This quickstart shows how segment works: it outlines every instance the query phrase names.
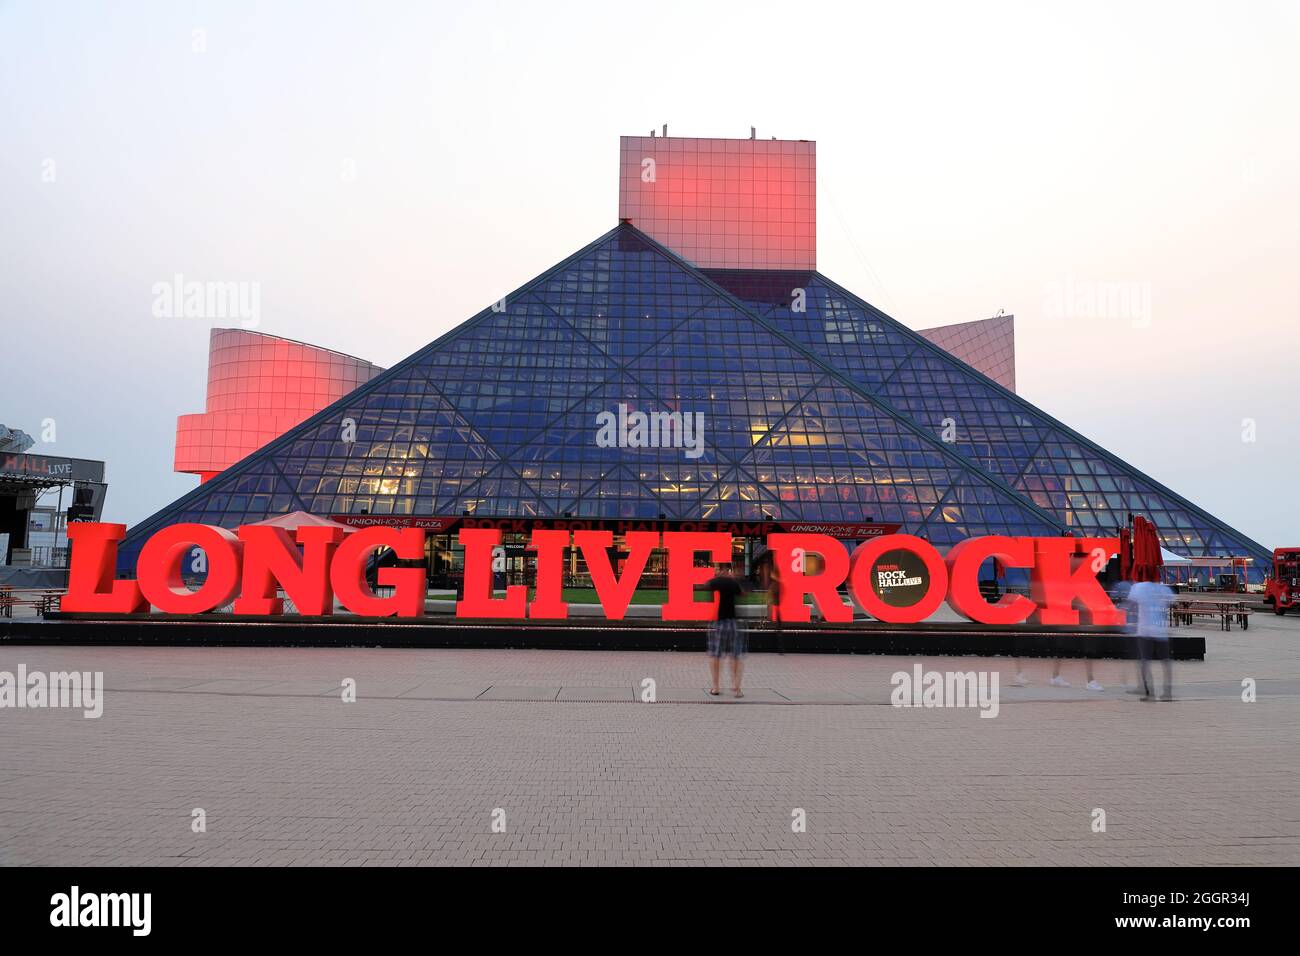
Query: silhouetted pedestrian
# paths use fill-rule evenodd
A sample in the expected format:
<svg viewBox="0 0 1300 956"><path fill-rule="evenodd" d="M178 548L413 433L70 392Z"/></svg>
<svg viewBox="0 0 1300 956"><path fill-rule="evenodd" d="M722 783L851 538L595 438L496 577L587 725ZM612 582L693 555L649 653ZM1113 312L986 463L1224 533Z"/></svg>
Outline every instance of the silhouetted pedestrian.
<svg viewBox="0 0 1300 956"><path fill-rule="evenodd" d="M774 559L770 565L770 570L767 596L769 608L769 618L775 631L778 653L784 655L784 630L781 612L781 604L784 588L782 572Z"/></svg>
<svg viewBox="0 0 1300 956"><path fill-rule="evenodd" d="M1172 672L1169 627L1169 610L1173 600L1173 593L1167 585L1159 582L1142 581L1134 584L1129 592L1129 601L1135 606L1137 613L1137 635L1140 652L1140 683L1143 694L1141 699L1145 701L1155 700L1155 688L1151 678L1150 661L1154 656L1163 660L1164 682L1164 692L1161 696L1161 700L1172 700Z"/></svg>
<svg viewBox="0 0 1300 956"><path fill-rule="evenodd" d="M708 693L718 697L722 656L731 658L732 689L736 698L744 697L742 689L743 660L747 653L747 636L738 624L736 609L738 597L743 593L744 585L733 573L730 564L718 565L718 573L705 584L706 589L717 595L717 617L708 627L707 646L711 683Z"/></svg>
<svg viewBox="0 0 1300 956"><path fill-rule="evenodd" d="M1141 654L1140 644L1137 634L1137 609L1130 599L1133 582L1126 580L1120 580L1111 588L1110 595L1115 607L1125 612L1126 620L1124 631L1128 639L1127 655L1134 661L1135 685L1126 689L1126 693L1142 693Z"/></svg>

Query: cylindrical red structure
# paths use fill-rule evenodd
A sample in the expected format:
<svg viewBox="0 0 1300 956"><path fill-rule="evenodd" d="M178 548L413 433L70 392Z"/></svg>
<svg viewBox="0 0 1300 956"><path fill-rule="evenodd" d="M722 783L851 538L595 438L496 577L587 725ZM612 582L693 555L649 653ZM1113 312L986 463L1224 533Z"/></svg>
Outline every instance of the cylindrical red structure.
<svg viewBox="0 0 1300 956"><path fill-rule="evenodd" d="M383 369L362 359L299 342L241 329L212 329L210 340L206 412L178 417L174 470L198 474L204 482L379 374Z"/></svg>

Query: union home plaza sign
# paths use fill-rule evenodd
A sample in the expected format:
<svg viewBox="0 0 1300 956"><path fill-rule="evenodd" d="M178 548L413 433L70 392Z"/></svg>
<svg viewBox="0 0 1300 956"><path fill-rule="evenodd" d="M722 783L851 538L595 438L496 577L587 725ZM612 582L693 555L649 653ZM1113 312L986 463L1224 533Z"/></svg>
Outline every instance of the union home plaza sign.
<svg viewBox="0 0 1300 956"><path fill-rule="evenodd" d="M527 534L537 529L584 530L607 530L619 535L634 531L697 531L728 532L745 538L765 538L775 532L798 532L823 534L842 539L862 539L895 533L901 528L899 524L867 522L726 521L716 520L687 521L668 519L543 518L481 518L469 516L429 516L337 514L330 516L332 520L353 528L379 527L420 528L434 534L447 534L462 528L494 528L504 533Z"/></svg>
<svg viewBox="0 0 1300 956"><path fill-rule="evenodd" d="M231 604L234 615L280 615L283 611L282 590L303 616L331 615L335 601L361 617L422 617L428 579L424 567L379 568L378 584L393 589L391 596L376 595L364 578L368 560L378 549L391 549L399 559L424 560L425 528L370 527L350 533L341 528L302 526L292 536L284 528L262 525L243 526L236 531L204 524L179 524L160 529L142 546L134 580L114 580L118 547L127 529L122 524L82 523L68 527L73 554L63 611L75 612L200 614ZM854 608L842 602L837 589L846 583L854 599L874 618L895 624L925 621L944 601L969 620L985 624L1120 625L1126 618L1111 602L1095 575L1119 548L1119 538L986 536L964 540L943 556L924 539L900 533L867 538L852 554L833 536L809 532L774 532L766 540L779 568L806 567L795 557L810 553L823 557L817 573L785 572L780 610L782 621L807 622L810 618L804 595L812 595L828 622L851 622ZM527 547L536 553L536 582L531 599L526 585L510 585L501 599L493 595L492 558L503 533L496 527L479 527L456 532L465 550L464 597L456 602L457 617L566 619L563 585L566 551L575 547L582 555L607 618L622 619L652 551L667 551L667 600L661 608L664 621L709 621L717 615L715 600L699 601L694 591L715 573L698 561L730 562L733 537L729 531L629 531L623 534L626 558L620 575L612 567L613 531L534 528ZM981 565L992 557L1007 567L1029 569L1032 597L1007 594L994 604L981 597L978 578ZM196 546L206 552L207 576L199 588L190 591L182 579L181 564Z"/></svg>

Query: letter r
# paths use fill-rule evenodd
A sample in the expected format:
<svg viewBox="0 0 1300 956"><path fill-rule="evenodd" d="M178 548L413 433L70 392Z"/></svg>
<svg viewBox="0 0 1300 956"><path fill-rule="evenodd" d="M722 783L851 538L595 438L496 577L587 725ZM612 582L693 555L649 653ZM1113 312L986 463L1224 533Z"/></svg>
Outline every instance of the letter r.
<svg viewBox="0 0 1300 956"><path fill-rule="evenodd" d="M809 594L813 596L826 620L830 622L851 622L853 614L852 608L842 603L838 594L838 588L849 574L850 566L848 553L839 541L827 535L806 533L773 533L768 536L768 546L780 568L788 569L793 566L792 556L796 550L820 555L824 562L823 570L815 575L790 571L782 574L784 583L780 608L781 619L790 622L807 622L811 617L803 596Z"/></svg>

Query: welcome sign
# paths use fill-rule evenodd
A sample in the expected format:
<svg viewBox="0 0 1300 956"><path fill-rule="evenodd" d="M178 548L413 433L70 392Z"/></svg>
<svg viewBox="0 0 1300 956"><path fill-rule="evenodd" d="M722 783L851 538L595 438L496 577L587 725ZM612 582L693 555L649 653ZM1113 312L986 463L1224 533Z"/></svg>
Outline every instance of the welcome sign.
<svg viewBox="0 0 1300 956"><path fill-rule="evenodd" d="M376 550L391 549L399 559L423 560L426 531L421 528L370 527L350 534L338 527L299 527L292 538L286 529L263 525L242 526L236 531L205 524L178 524L160 529L142 546L134 580L114 580L117 549L127 530L122 524L82 523L69 526L72 554L68 592L61 605L66 612L199 614L230 604L234 615L282 615L281 590L304 616L330 615L337 599L348 611L361 616L416 618L424 615L427 575L423 567L378 568L377 583L393 590L390 596L377 595L364 578L367 563ZM779 567L794 569L796 553L821 555L817 573L784 573L780 611L782 621L806 622L811 618L804 596L813 596L827 622L851 622L854 609L839 597L842 585L873 618L893 624L926 620L944 601L969 620L985 624L1120 625L1126 618L1111 602L1095 575L1119 548L1119 538L986 536L964 540L943 556L924 539L900 533L867 540L851 554L837 538L811 533L772 533L767 541ZM609 559L615 536L608 530L533 529L527 549L536 552L536 586L513 585L500 598L493 595L492 557L502 533L495 528L462 528L457 535L465 550L464 593L454 609L459 617L511 619L568 617L562 584L567 552L575 547L583 556L607 618L622 620L653 550L666 550L668 585L661 618L670 621L704 621L716 617L716 601L696 599L696 589L714 575L710 564L732 560L731 533L632 531L623 536L627 557L619 575ZM978 579L981 565L990 559L1030 572L1032 597L1008 594L992 604L981 596ZM181 563L196 546L206 553L208 573L202 585L193 591L182 581Z"/></svg>

